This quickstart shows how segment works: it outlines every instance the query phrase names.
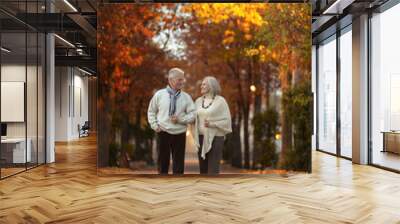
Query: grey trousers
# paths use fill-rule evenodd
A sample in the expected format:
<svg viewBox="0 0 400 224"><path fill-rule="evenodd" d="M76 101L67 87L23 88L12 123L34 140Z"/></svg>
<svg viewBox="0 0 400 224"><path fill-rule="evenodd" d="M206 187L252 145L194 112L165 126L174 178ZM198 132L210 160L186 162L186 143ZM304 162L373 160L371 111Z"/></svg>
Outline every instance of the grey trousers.
<svg viewBox="0 0 400 224"><path fill-rule="evenodd" d="M204 160L201 156L201 152L199 149L198 155L200 170L200 174L219 174L220 170L220 161L222 158L222 152L224 144L224 137L222 136L215 136L213 140L211 150L206 154L206 158ZM199 135L200 149L202 148L203 136L204 135Z"/></svg>

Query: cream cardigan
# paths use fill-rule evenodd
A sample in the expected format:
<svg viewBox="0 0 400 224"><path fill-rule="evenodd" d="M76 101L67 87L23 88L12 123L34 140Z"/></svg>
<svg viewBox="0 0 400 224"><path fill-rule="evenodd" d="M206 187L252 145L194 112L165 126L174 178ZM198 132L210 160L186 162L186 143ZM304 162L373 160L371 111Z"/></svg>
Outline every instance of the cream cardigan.
<svg viewBox="0 0 400 224"><path fill-rule="evenodd" d="M201 157L205 160L205 155L209 152L212 146L212 143L215 136L224 136L227 134L232 132L231 121L231 116L230 112L229 107L225 99L221 96L217 95L214 100L212 104L207 110L207 118L210 124L211 125L207 128L205 130L203 141L202 148L200 149L199 136L199 118L197 114L196 116L195 123L192 127L192 132L194 140L196 146L196 150L201 150ZM195 100L196 112L202 107L202 96Z"/></svg>

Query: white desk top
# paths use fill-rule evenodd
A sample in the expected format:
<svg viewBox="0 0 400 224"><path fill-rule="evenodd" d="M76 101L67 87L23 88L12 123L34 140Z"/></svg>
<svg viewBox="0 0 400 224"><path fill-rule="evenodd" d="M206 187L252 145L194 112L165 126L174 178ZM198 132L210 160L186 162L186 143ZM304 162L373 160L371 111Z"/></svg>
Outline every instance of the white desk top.
<svg viewBox="0 0 400 224"><path fill-rule="evenodd" d="M17 143L24 142L25 140L25 138L7 138L5 139L1 139L1 143ZM27 140L29 141L30 139L28 138Z"/></svg>

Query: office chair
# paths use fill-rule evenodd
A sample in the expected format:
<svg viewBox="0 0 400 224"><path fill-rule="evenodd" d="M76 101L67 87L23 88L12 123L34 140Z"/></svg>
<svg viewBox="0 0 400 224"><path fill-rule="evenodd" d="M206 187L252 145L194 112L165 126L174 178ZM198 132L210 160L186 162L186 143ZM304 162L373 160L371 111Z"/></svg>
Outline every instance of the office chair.
<svg viewBox="0 0 400 224"><path fill-rule="evenodd" d="M79 124L78 123L79 138L81 137L85 137L89 136L89 130L90 128L89 121L85 121L84 125L81 128Z"/></svg>

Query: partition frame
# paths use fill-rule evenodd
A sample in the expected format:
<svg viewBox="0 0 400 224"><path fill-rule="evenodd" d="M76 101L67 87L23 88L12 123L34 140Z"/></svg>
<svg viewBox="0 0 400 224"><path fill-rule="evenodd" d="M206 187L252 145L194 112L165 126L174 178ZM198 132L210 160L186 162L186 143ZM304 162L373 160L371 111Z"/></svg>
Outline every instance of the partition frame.
<svg viewBox="0 0 400 224"><path fill-rule="evenodd" d="M368 48L367 60L368 62L367 76L368 84L368 96L367 105L368 109L367 113L368 125L368 156L367 161L368 159L368 165L385 170L397 173L400 173L400 170L381 165L373 162L373 138L372 115L373 117L372 110L372 96L373 92L372 83L372 53L373 55L372 46L372 40L373 42L372 33L372 21L374 13L382 13L386 11L399 4L400 4L400 0L389 0L375 9L368 11L368 25L367 36L368 44L367 42Z"/></svg>
<svg viewBox="0 0 400 224"><path fill-rule="evenodd" d="M340 106L341 101L340 92L341 69L340 62L340 48L341 36L347 32L352 30L348 28L353 25L351 23L341 28L337 26L337 30L334 33L319 41L316 45L316 76L315 74L316 80L316 139L316 151L322 152L330 155L339 157L347 160L351 160L353 159L342 155L341 150L341 129ZM319 129L319 94L320 94L319 90L320 80L319 75L320 77L319 70L319 53L318 49L319 49L321 43L326 41L333 37L331 36L335 36L335 38L329 41L336 41L336 84L335 82L336 88L336 132L336 153L329 152L319 147L320 146L319 141L320 130Z"/></svg>
<svg viewBox="0 0 400 224"><path fill-rule="evenodd" d="M23 170L16 172L6 176L3 176L2 169L0 166L0 180L8 178L27 171L28 170L38 167L47 163L47 109L46 111L47 105L47 80L47 32L43 32L31 26L24 22L24 28L25 28L22 32L25 36L25 66L24 97L24 101L25 143L25 165ZM32 137L36 139L37 143L36 150L36 162L32 166L28 167L27 156L28 158L27 151L28 144L27 141L28 137L27 128L28 127L27 122L28 122L27 115L27 94L28 56L28 30L36 34L36 50L35 48L36 56L36 90L34 94L36 95L36 136ZM41 41L42 41L43 47L42 53L41 57L43 61L42 64L42 69L43 99L42 98L43 106L42 104L44 114L42 122L43 122L43 141L42 150L43 154L42 156L43 162L39 164L39 78L39 68L38 70L39 62L39 34L43 34ZM1 52L0 55L0 83L2 79L1 77L2 73L1 69L3 60ZM26 0L22 2L25 3L25 18L27 15L27 3L32 1ZM36 3L36 11L38 12L39 8L38 6L39 2L45 2L43 1L35 0L32 2ZM0 30L0 46L2 46L2 33L11 33L9 32L4 32ZM2 148L0 143L0 158L1 156ZM48 8L47 6L44 11L47 12ZM1 101L1 91L0 92L0 103ZM20 30L14 32L16 33L22 30ZM1 122L1 114L0 116L0 124ZM1 22L0 27L1 29ZM1 104L0 109L1 111ZM1 84L0 89L1 90Z"/></svg>

